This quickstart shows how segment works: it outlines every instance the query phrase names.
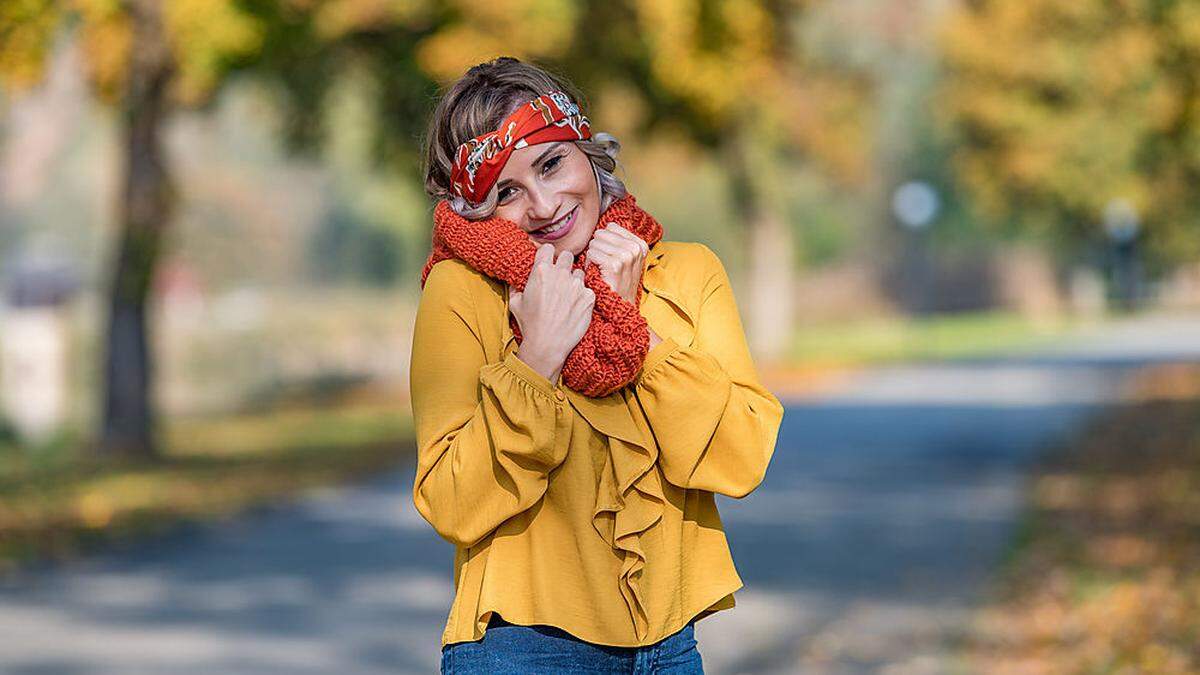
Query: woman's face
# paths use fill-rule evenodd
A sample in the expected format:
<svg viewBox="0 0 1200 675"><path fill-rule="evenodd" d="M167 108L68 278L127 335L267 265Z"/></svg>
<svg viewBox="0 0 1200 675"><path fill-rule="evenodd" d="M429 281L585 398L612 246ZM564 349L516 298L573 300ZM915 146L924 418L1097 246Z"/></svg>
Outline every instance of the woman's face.
<svg viewBox="0 0 1200 675"><path fill-rule="evenodd" d="M571 141L556 141L527 146L512 152L496 183L498 204L495 215L513 221L526 232L534 245L553 244L556 255L565 250L577 257L585 250L591 239L599 217L600 196L592 164L582 151Z"/></svg>

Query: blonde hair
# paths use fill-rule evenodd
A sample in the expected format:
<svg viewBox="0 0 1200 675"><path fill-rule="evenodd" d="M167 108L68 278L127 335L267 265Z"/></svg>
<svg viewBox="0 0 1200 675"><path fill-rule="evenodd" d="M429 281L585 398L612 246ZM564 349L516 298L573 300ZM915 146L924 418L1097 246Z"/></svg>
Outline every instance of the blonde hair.
<svg viewBox="0 0 1200 675"><path fill-rule="evenodd" d="M450 191L450 177L457 148L465 141L496 129L506 117L531 99L554 90L563 91L585 111L587 107L580 93L566 78L512 57L500 57L471 68L445 91L432 113L423 143L425 191L434 200L446 199L457 214L472 220L490 217L497 207L497 191L493 186L482 204L474 205ZM589 158L595 172L600 192L601 211L626 194L624 183L614 175L621 145L615 137L606 132L593 132L592 139L572 141Z"/></svg>

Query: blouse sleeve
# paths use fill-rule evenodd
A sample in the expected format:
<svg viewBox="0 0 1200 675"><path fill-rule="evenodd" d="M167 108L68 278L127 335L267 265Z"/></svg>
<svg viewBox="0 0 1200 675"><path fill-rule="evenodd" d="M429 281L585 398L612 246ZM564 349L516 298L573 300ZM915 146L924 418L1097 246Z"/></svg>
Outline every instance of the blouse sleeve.
<svg viewBox="0 0 1200 675"><path fill-rule="evenodd" d="M736 498L744 497L761 484L773 453L783 413L783 405L758 380L726 271L716 254L702 245L711 272L703 290L694 343L686 347L667 336L648 353L635 385L635 394L649 422L660 451L659 462L666 480L680 487L708 490Z"/></svg>
<svg viewBox="0 0 1200 675"><path fill-rule="evenodd" d="M435 265L427 278L415 321L410 374L410 387L418 456L412 497L417 510L443 538L463 548L475 544L509 518L533 506L545 494L549 472L565 460L569 430L565 399L551 382L511 352L502 361L486 364L481 342L475 331L475 311L467 282L451 262Z"/></svg>

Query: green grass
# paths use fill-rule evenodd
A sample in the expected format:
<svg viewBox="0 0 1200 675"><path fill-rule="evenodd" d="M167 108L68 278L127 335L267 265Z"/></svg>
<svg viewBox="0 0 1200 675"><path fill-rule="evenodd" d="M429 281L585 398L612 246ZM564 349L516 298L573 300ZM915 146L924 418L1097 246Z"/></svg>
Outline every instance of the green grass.
<svg viewBox="0 0 1200 675"><path fill-rule="evenodd" d="M396 401L335 407L281 409L263 413L168 421L162 431L163 457L153 460L113 460L89 456L84 444L65 438L39 449L0 445L0 572L34 560L74 556L102 544L162 530L183 521L201 521L229 517L257 505L293 497L310 489L368 477L393 468L413 452L411 419L402 403Z"/></svg>
<svg viewBox="0 0 1200 675"><path fill-rule="evenodd" d="M987 312L918 319L873 319L850 323L802 325L792 343L792 359L800 363L821 363L848 365L961 358L986 355L1002 351L1029 348L1048 343L1076 326L1071 321L1061 319L1038 322L1012 313Z"/></svg>

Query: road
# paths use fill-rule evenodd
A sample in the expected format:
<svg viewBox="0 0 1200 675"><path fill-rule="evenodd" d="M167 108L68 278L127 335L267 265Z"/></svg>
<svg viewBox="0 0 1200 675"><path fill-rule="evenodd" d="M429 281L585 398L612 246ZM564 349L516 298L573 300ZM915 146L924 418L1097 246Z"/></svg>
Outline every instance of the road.
<svg viewBox="0 0 1200 675"><path fill-rule="evenodd" d="M961 362L876 368L857 373L835 391L788 404L776 452L765 482L745 500L718 499L736 562L746 585L737 595L738 606L697 623L697 637L708 673L958 673L951 646L1010 540L1020 514L1022 478L1036 453L1069 438L1090 415L1121 400L1122 384L1135 368L1157 361L1200 360L1200 318L1145 318L1077 337L1036 353ZM45 567L0 583L0 671L6 675L143 674L211 675L436 673L438 640L452 596L451 551L416 514L409 500L412 465L371 483L321 492L224 522L183 528L78 561Z"/></svg>

